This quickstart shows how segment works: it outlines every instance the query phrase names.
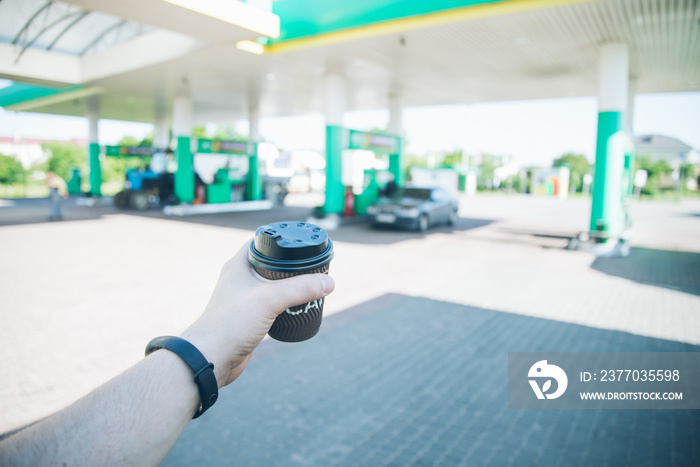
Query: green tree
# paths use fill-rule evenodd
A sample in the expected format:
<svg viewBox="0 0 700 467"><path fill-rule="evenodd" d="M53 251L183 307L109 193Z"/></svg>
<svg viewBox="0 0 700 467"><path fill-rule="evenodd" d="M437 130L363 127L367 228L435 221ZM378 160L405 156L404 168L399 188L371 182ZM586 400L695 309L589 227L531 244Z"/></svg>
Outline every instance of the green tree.
<svg viewBox="0 0 700 467"><path fill-rule="evenodd" d="M647 169L651 176L660 177L661 175L670 174L674 171L666 160L662 159L650 165Z"/></svg>
<svg viewBox="0 0 700 467"><path fill-rule="evenodd" d="M482 190L491 190L493 187L493 182L496 168L498 167L498 162L499 156L488 154L482 154L480 157L480 161L478 165L479 171L477 178L477 189ZM472 166L471 162L469 166Z"/></svg>
<svg viewBox="0 0 700 467"><path fill-rule="evenodd" d="M50 142L41 144L43 149L49 153L48 161L41 167L46 171L52 171L66 180L70 177L69 171L73 168L83 170L87 169L87 155L86 148L71 142Z"/></svg>
<svg viewBox="0 0 700 467"><path fill-rule="evenodd" d="M463 154L462 150L457 150L452 152L445 155L441 164L442 167L451 168L457 168L461 165L462 161Z"/></svg>
<svg viewBox="0 0 700 467"><path fill-rule="evenodd" d="M192 130L192 135L194 138L205 139L210 139L210 138L207 134L206 127L202 125L198 125L200 126L194 126Z"/></svg>
<svg viewBox="0 0 700 467"><path fill-rule="evenodd" d="M236 131L233 125L227 124L217 125L215 130L212 132L208 132L206 126L200 125L193 127L192 136L199 139L209 139L231 141L247 142L247 138Z"/></svg>
<svg viewBox="0 0 700 467"><path fill-rule="evenodd" d="M143 138L138 144L138 146L145 147L151 147L153 146L154 134L152 131L151 133Z"/></svg>
<svg viewBox="0 0 700 467"><path fill-rule="evenodd" d="M428 164L426 158L424 157L409 154L405 154L402 158L405 169L405 181L411 181L411 172L412 168L416 167L421 168L427 168Z"/></svg>
<svg viewBox="0 0 700 467"><path fill-rule="evenodd" d="M568 153L554 160L553 165L556 166L563 164L567 164L570 169L570 183L578 192L582 191L583 185L583 176L587 173L591 173L591 165L587 158L583 155L579 154Z"/></svg>
<svg viewBox="0 0 700 467"><path fill-rule="evenodd" d="M213 139L244 142L247 141L247 137L244 136L238 133L232 125L226 124L217 126Z"/></svg>
<svg viewBox="0 0 700 467"><path fill-rule="evenodd" d="M511 182L512 186L511 187L514 192L524 192L524 188L525 181L521 175L520 172L512 177Z"/></svg>
<svg viewBox="0 0 700 467"><path fill-rule="evenodd" d="M26 172L21 163L13 156L0 154L0 183L7 184L14 184L23 181L23 176Z"/></svg>
<svg viewBox="0 0 700 467"><path fill-rule="evenodd" d="M127 135L127 136L122 137L122 139L118 141L117 145L120 146L129 146L133 147L138 146L140 145L140 141L136 138L132 136Z"/></svg>
<svg viewBox="0 0 700 467"><path fill-rule="evenodd" d="M680 170L680 175L683 180L690 179L688 178L693 178L695 173L695 165L693 164L685 163L681 165Z"/></svg>
<svg viewBox="0 0 700 467"><path fill-rule="evenodd" d="M662 159L655 161L648 155L641 155L636 158L635 163L635 170L645 170L647 173L647 181L645 186L641 190L642 194L653 196L659 193L662 176L667 175L673 172L673 170L666 160Z"/></svg>
<svg viewBox="0 0 700 467"><path fill-rule="evenodd" d="M657 178L664 174L669 174L674 171L665 159L660 159L654 162L650 156L637 156L635 163L635 170L643 170L647 171L648 178Z"/></svg>

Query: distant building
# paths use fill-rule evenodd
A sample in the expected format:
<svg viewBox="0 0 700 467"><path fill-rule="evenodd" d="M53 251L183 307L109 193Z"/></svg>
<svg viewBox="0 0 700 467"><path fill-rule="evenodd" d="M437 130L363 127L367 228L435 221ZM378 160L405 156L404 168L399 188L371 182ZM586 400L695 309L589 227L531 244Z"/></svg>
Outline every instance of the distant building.
<svg viewBox="0 0 700 467"><path fill-rule="evenodd" d="M693 148L687 144L677 139L661 135L640 135L635 138L636 157L649 157L652 161L665 160L674 170L678 170L682 164L700 164L700 154Z"/></svg>
<svg viewBox="0 0 700 467"><path fill-rule="evenodd" d="M49 158L49 153L40 146L44 143L54 142L55 140L38 139L34 138L8 137L0 136L0 154L14 156L22 164L25 169L29 169L34 164L45 162ZM87 139L71 139L63 142L70 142L80 146L87 146Z"/></svg>
<svg viewBox="0 0 700 467"><path fill-rule="evenodd" d="M29 169L34 164L44 162L48 156L42 148L40 141L33 139L22 139L10 137L0 137L0 154L14 156L22 165L25 169Z"/></svg>
<svg viewBox="0 0 700 467"><path fill-rule="evenodd" d="M529 193L539 195L555 196L561 199L566 199L569 191L570 173L570 167L566 164L550 168L531 168L527 169L527 184L529 187Z"/></svg>

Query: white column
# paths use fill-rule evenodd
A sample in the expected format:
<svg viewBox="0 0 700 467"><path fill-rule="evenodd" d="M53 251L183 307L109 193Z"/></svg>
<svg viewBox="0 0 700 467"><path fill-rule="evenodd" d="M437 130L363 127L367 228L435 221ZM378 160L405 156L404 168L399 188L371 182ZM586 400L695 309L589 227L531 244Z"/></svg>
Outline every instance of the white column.
<svg viewBox="0 0 700 467"><path fill-rule="evenodd" d="M100 107L99 96L93 95L86 98L86 102L87 106L88 134L89 143L98 143L99 141L98 125L100 116Z"/></svg>
<svg viewBox="0 0 700 467"><path fill-rule="evenodd" d="M260 141L260 123L259 100L259 94L251 94L249 98L248 114L249 120L249 130L248 141L256 143Z"/></svg>
<svg viewBox="0 0 700 467"><path fill-rule="evenodd" d="M598 98L599 112L613 111L625 113L627 108L629 73L629 45L620 43L613 43L603 45L600 50L599 63L599 78L598 85L599 93Z"/></svg>
<svg viewBox="0 0 700 467"><path fill-rule="evenodd" d="M173 102L173 135L177 140L177 146L175 154L178 166L175 176L175 195L184 203L191 203L195 198L195 186L194 163L191 145L191 138L193 126L193 104L190 96L189 89L185 88L179 90Z"/></svg>
<svg viewBox="0 0 700 467"><path fill-rule="evenodd" d="M392 93L389 97L389 118L388 131L391 133L403 137L403 110L402 101L398 93Z"/></svg>
<svg viewBox="0 0 700 467"><path fill-rule="evenodd" d="M594 176L590 229L606 241L610 238L620 238L625 224L622 203L622 180L624 169L626 144L627 140L625 132L627 107L629 96L629 46L621 43L611 43L601 46L599 59L598 102L598 120L596 158Z"/></svg>
<svg viewBox="0 0 700 467"><path fill-rule="evenodd" d="M263 191L263 186L257 149L257 144L260 140L260 120L259 103L260 99L257 87L253 86L249 93L249 103L248 107L249 127L248 143L249 149L249 166L246 184L247 196L249 200L257 200L262 199Z"/></svg>
<svg viewBox="0 0 700 467"><path fill-rule="evenodd" d="M625 167L627 171L627 176L623 184L623 192L624 196L631 198L634 192L635 162L636 156L634 126L634 121L635 101L637 86L637 82L636 78L630 78L628 86L627 112L626 115L626 132L627 138L625 156Z"/></svg>
<svg viewBox="0 0 700 467"><path fill-rule="evenodd" d="M169 133L169 125L167 111L165 103L159 100L155 104L155 114L154 137L153 146L160 149L165 149L170 146Z"/></svg>
<svg viewBox="0 0 700 467"><path fill-rule="evenodd" d="M193 127L193 104L189 93L182 92L176 96L173 102L173 122L172 126L173 130L173 136L191 136Z"/></svg>
<svg viewBox="0 0 700 467"><path fill-rule="evenodd" d="M325 76L324 91L324 113L327 126L343 126L343 118L347 108L347 91L345 78L339 74L329 74Z"/></svg>
<svg viewBox="0 0 700 467"><path fill-rule="evenodd" d="M462 158L461 169L463 174L468 174L469 170L469 149L473 150L470 132L475 126L473 123L474 120L473 115L473 109L472 105L464 104L461 109L461 125L463 129L461 136Z"/></svg>
<svg viewBox="0 0 700 467"><path fill-rule="evenodd" d="M341 74L330 73L325 76L324 87L324 109L326 129L326 193L323 211L328 214L339 215L344 211L345 188L342 182L343 164L343 150L344 144L343 139L344 131L342 130L344 114L347 109L347 92L345 79Z"/></svg>
<svg viewBox="0 0 700 467"><path fill-rule="evenodd" d="M89 141L88 154L90 191L93 196L101 196L101 187L102 179L100 161L100 152L98 127L100 115L100 105L99 96L94 95L88 97L86 102L87 106L88 132Z"/></svg>
<svg viewBox="0 0 700 467"><path fill-rule="evenodd" d="M634 134L634 120L635 102L637 86L637 79L630 78L628 86L628 95L626 113L626 119L627 131L632 138Z"/></svg>

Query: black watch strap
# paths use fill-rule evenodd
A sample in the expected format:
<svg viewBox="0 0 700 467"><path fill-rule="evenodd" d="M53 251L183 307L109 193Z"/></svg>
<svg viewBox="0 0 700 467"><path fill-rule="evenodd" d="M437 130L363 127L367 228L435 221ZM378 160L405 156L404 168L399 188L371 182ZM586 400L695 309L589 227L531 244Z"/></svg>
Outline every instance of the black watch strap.
<svg viewBox="0 0 700 467"><path fill-rule="evenodd" d="M146 348L146 356L155 351L161 349L166 349L178 355L192 370L194 374L194 381L198 387L201 399L201 405L199 409L193 417L195 419L202 415L205 411L215 403L218 398L218 385L213 371L214 365L208 361L196 347L184 339L172 336L164 336L156 338L149 342Z"/></svg>

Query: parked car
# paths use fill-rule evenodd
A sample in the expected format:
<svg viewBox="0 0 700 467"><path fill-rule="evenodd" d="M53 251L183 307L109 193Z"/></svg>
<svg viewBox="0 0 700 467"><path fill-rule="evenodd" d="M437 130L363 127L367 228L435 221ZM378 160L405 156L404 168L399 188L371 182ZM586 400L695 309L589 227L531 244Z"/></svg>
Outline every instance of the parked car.
<svg viewBox="0 0 700 467"><path fill-rule="evenodd" d="M457 219L458 203L457 199L446 190L441 188L404 187L406 188L398 188L392 196L387 198L382 198L375 204L368 207L367 214L367 219L373 227L384 225L391 225L401 228L418 230L424 233L430 226L442 224L454 225Z"/></svg>

